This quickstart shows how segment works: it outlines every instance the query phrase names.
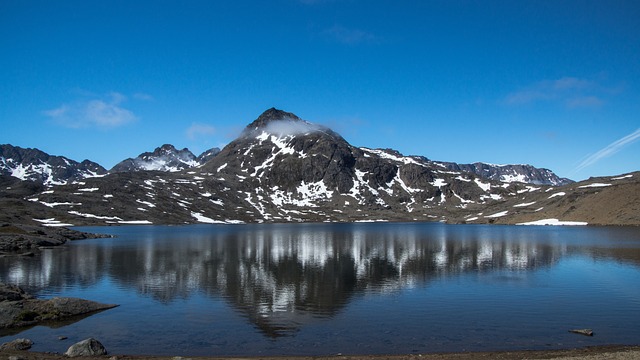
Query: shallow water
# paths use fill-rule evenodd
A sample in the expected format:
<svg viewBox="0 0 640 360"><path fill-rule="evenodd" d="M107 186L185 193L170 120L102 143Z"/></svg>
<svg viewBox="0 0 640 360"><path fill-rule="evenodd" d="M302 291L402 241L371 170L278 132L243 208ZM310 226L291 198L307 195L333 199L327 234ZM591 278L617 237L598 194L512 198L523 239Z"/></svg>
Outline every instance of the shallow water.
<svg viewBox="0 0 640 360"><path fill-rule="evenodd" d="M280 355L367 354L565 348L604 344L638 344L640 333L640 229L621 227L541 227L457 225L430 223L391 223L383 224L340 224L141 226L81 228L81 230L114 234L116 238L79 241L60 248L46 250L34 259L0 258L0 281L18 284L42 297L69 296L122 305L58 329L40 326L0 338L0 343L22 336L34 340L34 350L64 352L70 344L88 337L98 338L111 353L170 355ZM586 337L567 332L576 328L593 328L595 337Z"/></svg>

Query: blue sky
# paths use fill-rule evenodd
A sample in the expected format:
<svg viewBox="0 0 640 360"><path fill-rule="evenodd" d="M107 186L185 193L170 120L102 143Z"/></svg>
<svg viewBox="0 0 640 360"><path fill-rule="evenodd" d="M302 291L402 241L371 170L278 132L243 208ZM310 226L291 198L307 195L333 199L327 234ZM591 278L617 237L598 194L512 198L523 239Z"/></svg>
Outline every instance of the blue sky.
<svg viewBox="0 0 640 360"><path fill-rule="evenodd" d="M52 1L2 0L0 6L0 143L31 147L79 161L87 158L109 168L118 162L167 143L199 153L211 147L225 145L264 110L273 107L292 112L309 121L330 126L355 146L393 148L407 155L422 155L434 160L459 162L528 163L576 180L640 170L640 1L370 1L347 0L199 1Z"/></svg>

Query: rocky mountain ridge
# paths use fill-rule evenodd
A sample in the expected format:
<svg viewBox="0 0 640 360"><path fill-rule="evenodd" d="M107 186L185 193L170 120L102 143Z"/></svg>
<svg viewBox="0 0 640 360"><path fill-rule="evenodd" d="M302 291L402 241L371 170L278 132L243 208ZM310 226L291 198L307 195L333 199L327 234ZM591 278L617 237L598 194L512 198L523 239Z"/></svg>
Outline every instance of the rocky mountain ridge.
<svg viewBox="0 0 640 360"><path fill-rule="evenodd" d="M39 182L45 185L60 185L90 177L95 177L105 175L108 171L98 164L88 160L85 160L80 163L62 156L52 156L38 149L24 148L5 144L0 146L0 174L13 176L22 180L29 180Z"/></svg>
<svg viewBox="0 0 640 360"><path fill-rule="evenodd" d="M602 190L597 187L580 187L592 184L584 182L557 187L553 186L488 180L472 172L451 169L446 164L418 156L404 156L396 151L355 147L330 129L307 122L290 113L270 108L248 126L243 133L202 166L172 172L144 171L110 173L102 178L89 178L69 184L34 191L20 201L21 217L49 226L125 224L244 223L278 222L403 221L441 221L455 223L515 223L554 219L558 221L586 222L578 201ZM610 182L607 191L610 198L621 192L640 190L638 176L628 174ZM636 201L627 196L631 202L624 204L626 213L606 222L639 225ZM590 218L589 224L604 223L596 216ZM562 191L566 196L549 196Z"/></svg>
<svg viewBox="0 0 640 360"><path fill-rule="evenodd" d="M567 178L561 178L548 169L538 168L525 164L518 164L498 165L479 162L471 164L460 164L448 162L441 163L453 171L465 171L473 173L484 178L504 182L519 182L528 183L536 185L549 185L558 186L570 184L575 182Z"/></svg>

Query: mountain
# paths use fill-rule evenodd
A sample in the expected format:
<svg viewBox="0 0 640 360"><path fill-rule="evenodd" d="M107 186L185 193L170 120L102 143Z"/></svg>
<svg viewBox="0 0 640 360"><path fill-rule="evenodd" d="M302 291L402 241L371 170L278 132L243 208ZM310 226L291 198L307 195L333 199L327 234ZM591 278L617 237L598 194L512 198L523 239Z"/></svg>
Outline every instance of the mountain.
<svg viewBox="0 0 640 360"><path fill-rule="evenodd" d="M157 148L152 152L146 152L141 154L135 158L128 158L117 164L110 170L111 173L118 172L144 171L148 170L159 171L175 172L201 165L217 154L220 150L216 148L209 149L197 157L189 150L185 148L181 150L176 149L173 145L166 144Z"/></svg>
<svg viewBox="0 0 640 360"><path fill-rule="evenodd" d="M560 178L550 170L542 168L536 168L530 165L497 165L478 162L471 164L460 164L449 162L441 162L449 169L455 171L463 171L470 172L487 179L505 182L519 182L528 183L536 185L550 185L557 186L570 184L574 182L566 178Z"/></svg>
<svg viewBox="0 0 640 360"><path fill-rule="evenodd" d="M37 149L23 148L6 144L0 146L0 174L5 175L9 175L24 180L29 180L39 182L46 185L60 185L79 180L104 175L107 171L103 167L96 163L86 160L79 163L75 161L62 156L53 156Z"/></svg>
<svg viewBox="0 0 640 360"><path fill-rule="evenodd" d="M394 150L355 147L331 129L305 121L293 114L272 108L266 111L244 129L241 135L203 165L179 171L146 171L113 172L101 178L87 178L82 181L43 190L27 188L33 193L14 200L11 209L20 207L25 210L17 214L5 213L4 217L23 218L50 226L122 224L249 223L276 222L360 222L383 221L440 221L452 223L514 223L553 219L560 221L583 221L592 224L640 224L637 195L640 191L640 177L634 174L608 179L607 186L597 186L595 181L556 186L489 180L473 172L453 169L442 163L419 156L405 156ZM164 153L157 149L160 156L171 151L171 146ZM588 211L599 206L602 211Z"/></svg>

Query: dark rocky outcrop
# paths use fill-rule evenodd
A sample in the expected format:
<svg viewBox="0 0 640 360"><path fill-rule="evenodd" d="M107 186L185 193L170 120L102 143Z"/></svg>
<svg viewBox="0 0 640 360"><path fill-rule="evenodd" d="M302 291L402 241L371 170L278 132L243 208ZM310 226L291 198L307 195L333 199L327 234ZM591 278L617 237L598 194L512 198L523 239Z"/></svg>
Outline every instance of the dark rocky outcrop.
<svg viewBox="0 0 640 360"><path fill-rule="evenodd" d="M21 351L28 350L32 347L33 343L34 342L29 339L25 339L21 338L0 345L0 351Z"/></svg>
<svg viewBox="0 0 640 360"><path fill-rule="evenodd" d="M103 304L87 300L72 298L35 299L16 286L0 283L0 294L2 294L0 300L0 329L29 326L44 322L53 322L112 308L118 306L110 304Z"/></svg>
<svg viewBox="0 0 640 360"><path fill-rule="evenodd" d="M61 227L49 227L12 223L0 223L0 255L18 254L21 255L37 253L43 247L59 246L65 243L69 240L79 240L93 238L106 237L106 235L95 234L91 234Z"/></svg>

